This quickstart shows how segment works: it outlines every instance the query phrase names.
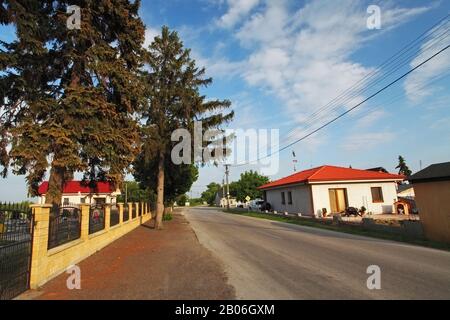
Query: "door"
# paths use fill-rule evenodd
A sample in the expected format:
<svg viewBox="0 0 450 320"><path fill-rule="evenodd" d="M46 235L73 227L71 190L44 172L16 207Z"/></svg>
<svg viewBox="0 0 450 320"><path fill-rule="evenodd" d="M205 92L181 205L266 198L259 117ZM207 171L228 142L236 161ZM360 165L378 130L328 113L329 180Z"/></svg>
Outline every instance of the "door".
<svg viewBox="0 0 450 320"><path fill-rule="evenodd" d="M347 190L343 188L344 189L329 189L329 193L331 212L333 213L337 213L344 212L347 207L348 207L347 198Z"/></svg>

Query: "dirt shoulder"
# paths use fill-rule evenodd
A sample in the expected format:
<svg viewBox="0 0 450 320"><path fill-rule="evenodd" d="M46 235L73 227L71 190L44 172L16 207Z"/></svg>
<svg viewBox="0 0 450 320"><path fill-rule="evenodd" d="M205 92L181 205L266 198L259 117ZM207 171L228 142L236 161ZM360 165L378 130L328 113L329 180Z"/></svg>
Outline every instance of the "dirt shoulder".
<svg viewBox="0 0 450 320"><path fill-rule="evenodd" d="M67 274L63 274L44 285L40 290L27 292L22 298L60 300L117 299L142 299L146 300L171 299L177 300L186 299L192 300L203 299L235 299L234 288L227 283L227 278L222 265L210 252L199 243L187 220L183 216L176 212L172 221L165 222L164 230L160 231L153 230L153 221L140 227L78 264L81 270L81 290L68 290L66 286Z"/></svg>

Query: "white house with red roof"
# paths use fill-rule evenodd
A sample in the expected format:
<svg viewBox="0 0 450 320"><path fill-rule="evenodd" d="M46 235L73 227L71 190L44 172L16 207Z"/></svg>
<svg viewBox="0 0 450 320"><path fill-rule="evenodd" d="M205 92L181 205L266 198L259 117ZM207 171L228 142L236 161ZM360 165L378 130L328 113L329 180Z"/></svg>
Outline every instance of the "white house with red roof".
<svg viewBox="0 0 450 320"><path fill-rule="evenodd" d="M313 216L321 216L342 213L348 207L360 208L363 206L370 212L374 214L394 213L394 204L397 200L397 184L406 178L401 175L373 171L348 168L325 165L323 166L299 172L287 177L269 183L260 187L264 194L264 198L271 206L274 211L285 212Z"/></svg>
<svg viewBox="0 0 450 320"><path fill-rule="evenodd" d="M87 184L80 181L67 181L64 186L61 204L84 204L107 203L112 204L116 203L117 196L121 194L120 190L113 187L113 185L108 182L97 182L94 188L89 187ZM39 196L39 203L44 205L46 192L48 191L48 181L41 183L38 190Z"/></svg>

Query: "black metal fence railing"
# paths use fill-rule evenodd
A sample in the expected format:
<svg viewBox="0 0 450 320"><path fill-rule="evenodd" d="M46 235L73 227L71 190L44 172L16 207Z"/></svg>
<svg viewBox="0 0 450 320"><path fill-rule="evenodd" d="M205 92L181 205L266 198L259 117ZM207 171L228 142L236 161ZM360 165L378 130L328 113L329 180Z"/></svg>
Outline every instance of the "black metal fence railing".
<svg viewBox="0 0 450 320"><path fill-rule="evenodd" d="M136 218L137 214L136 208L136 204L134 202L132 205L132 219Z"/></svg>
<svg viewBox="0 0 450 320"><path fill-rule="evenodd" d="M100 231L105 229L105 206L101 204L95 204L90 207L89 218L89 234L93 234Z"/></svg>
<svg viewBox="0 0 450 320"><path fill-rule="evenodd" d="M114 203L111 207L110 212L110 226L112 227L119 224L120 222L120 215L118 206L115 204Z"/></svg>
<svg viewBox="0 0 450 320"><path fill-rule="evenodd" d="M25 236L28 240L31 233L32 213L31 209L28 206L19 204L0 204L0 246L5 243L9 242L20 241L24 240Z"/></svg>
<svg viewBox="0 0 450 320"><path fill-rule="evenodd" d="M123 222L125 222L129 220L129 206L126 202L123 206Z"/></svg>
<svg viewBox="0 0 450 320"><path fill-rule="evenodd" d="M31 244L33 224L33 216L32 211L28 205L16 204L0 204L0 300L7 300L15 297L28 289L30 271L31 255Z"/></svg>
<svg viewBox="0 0 450 320"><path fill-rule="evenodd" d="M50 216L49 223L48 250L70 242L79 239L81 236L81 211L78 205L64 205L60 206L54 206L51 211Z"/></svg>

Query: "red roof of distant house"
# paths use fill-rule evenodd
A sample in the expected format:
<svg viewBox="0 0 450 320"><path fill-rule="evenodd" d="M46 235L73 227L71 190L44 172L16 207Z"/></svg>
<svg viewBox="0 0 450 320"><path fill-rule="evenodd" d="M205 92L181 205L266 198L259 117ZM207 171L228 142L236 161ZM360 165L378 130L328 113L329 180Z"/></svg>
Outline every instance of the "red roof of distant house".
<svg viewBox="0 0 450 320"><path fill-rule="evenodd" d="M320 182L329 181L342 181L375 180L390 180L394 181L399 180L404 180L405 176L401 175L379 172L332 166L327 165L299 172L292 175L269 183L258 188L261 189L267 189L287 185L302 183Z"/></svg>
<svg viewBox="0 0 450 320"><path fill-rule="evenodd" d="M65 183L63 193L68 194L74 194L83 193L87 194L91 193L100 194L104 193L109 194L115 192L116 190L113 185L108 182L97 182L96 187L93 191L89 186L84 183L80 181L70 181ZM41 195L45 194L48 190L49 183L46 181L40 185L37 192Z"/></svg>

